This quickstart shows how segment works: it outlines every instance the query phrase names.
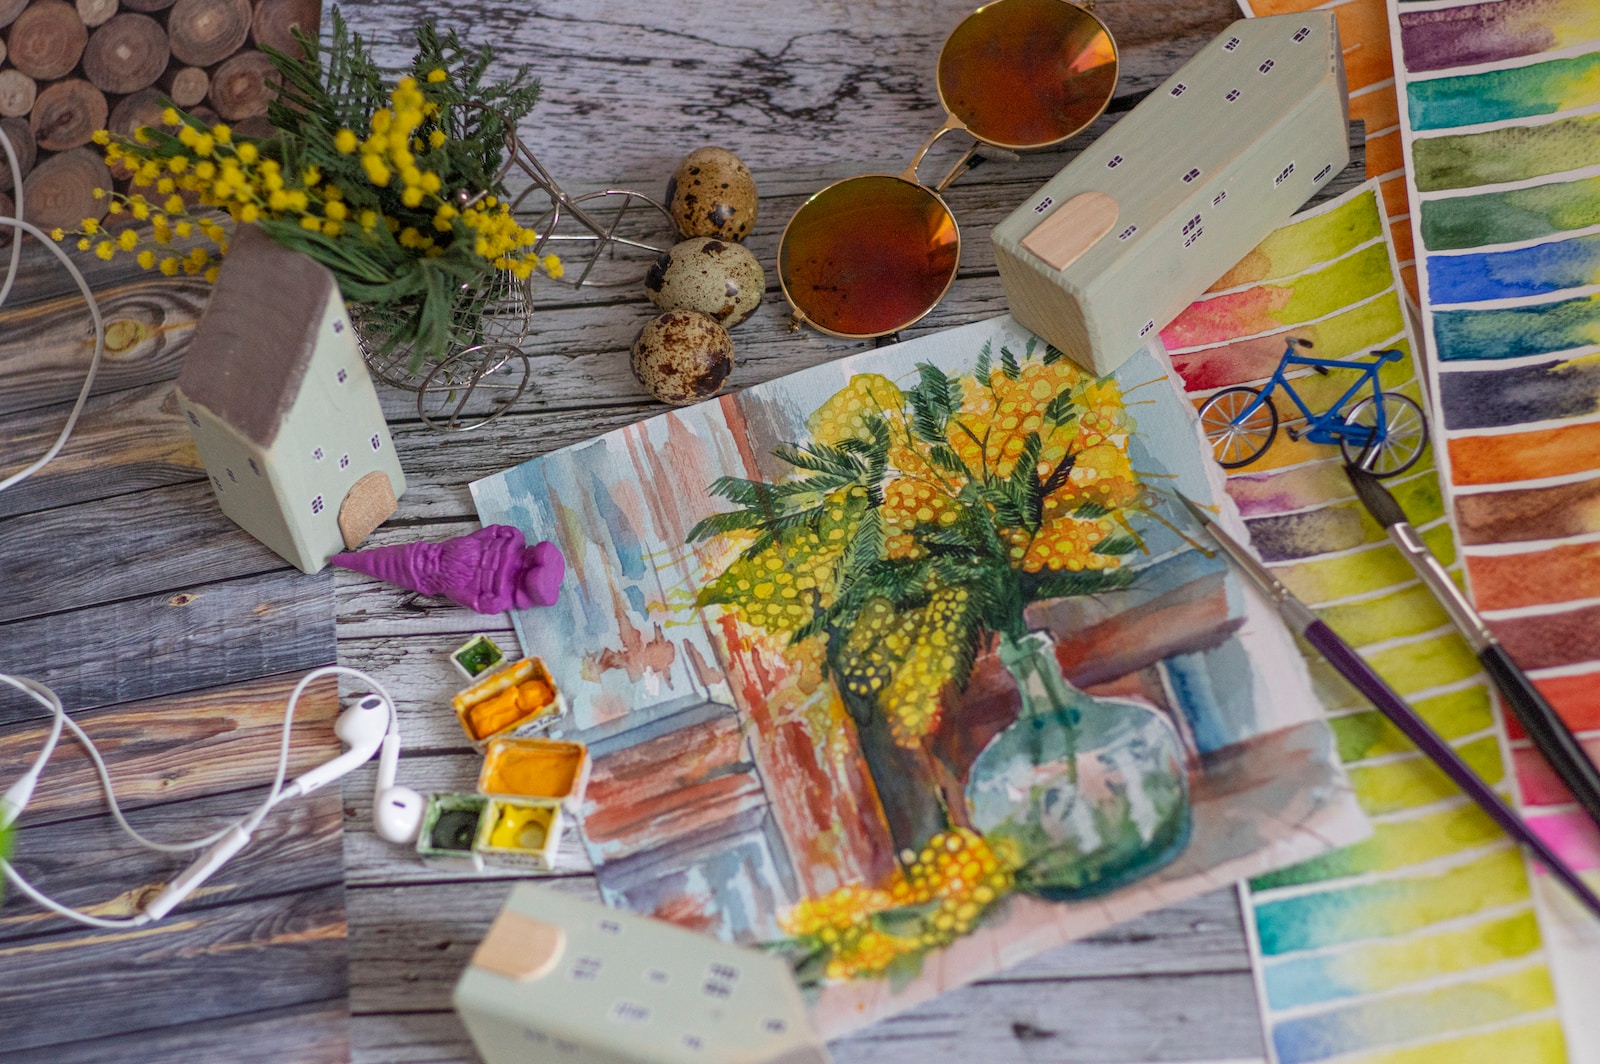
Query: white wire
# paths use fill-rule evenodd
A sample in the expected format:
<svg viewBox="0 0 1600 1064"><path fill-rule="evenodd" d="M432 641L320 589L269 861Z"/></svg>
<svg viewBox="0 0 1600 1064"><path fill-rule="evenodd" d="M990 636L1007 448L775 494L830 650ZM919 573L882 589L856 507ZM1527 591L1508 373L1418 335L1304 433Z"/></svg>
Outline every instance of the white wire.
<svg viewBox="0 0 1600 1064"><path fill-rule="evenodd" d="M15 216L20 219L24 215L23 205L24 199L21 169L13 146L3 129L0 129L0 146L4 149L12 179L13 201ZM11 250L10 261L4 282L0 286L0 306L3 306L17 276L20 258L21 244L21 233L14 237Z"/></svg>
<svg viewBox="0 0 1600 1064"><path fill-rule="evenodd" d="M37 226L22 220L24 200L20 168L13 146L4 131L0 129L0 146L4 151L13 179L15 218L0 217L0 225L15 229L10 260L5 279L0 286L0 307L12 289L17 274L23 234L32 235L53 252L70 274L85 298L94 327L94 347L89 367L76 401L58 437L38 460L16 473L0 481L1 492L31 476L54 458L65 445L88 399L103 357L105 338L105 327L99 306L82 274L66 253Z"/></svg>
<svg viewBox="0 0 1600 1064"><path fill-rule="evenodd" d="M132 827L120 809L106 765L93 741L67 713L58 695L46 685L30 679L0 673L0 681L18 689L53 711L54 725L30 771L37 776L54 751L64 725L82 745L96 768L112 813L119 826L140 845L159 852L178 853L208 847L236 828L251 835L275 806L293 795L285 795L283 785L287 774L293 717L306 686L318 679L333 675L347 675L371 685L390 707L388 731L397 731L393 699L376 679L358 669L335 665L316 668L301 678L286 701L277 766L268 795L252 811L205 838L179 843L163 843L148 839ZM28 882L7 859L0 858L0 870L19 890L40 905L67 918L96 927L117 928L140 926L149 921L141 915L123 919L98 918L53 901Z"/></svg>

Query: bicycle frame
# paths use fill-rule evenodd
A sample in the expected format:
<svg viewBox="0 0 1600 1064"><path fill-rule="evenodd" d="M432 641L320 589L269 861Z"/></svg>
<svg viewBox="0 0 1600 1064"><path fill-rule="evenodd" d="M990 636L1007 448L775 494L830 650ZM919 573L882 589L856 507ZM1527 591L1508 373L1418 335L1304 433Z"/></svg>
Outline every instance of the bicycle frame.
<svg viewBox="0 0 1600 1064"><path fill-rule="evenodd" d="M1299 437L1314 443L1330 445L1347 438L1354 446L1365 447L1375 439L1382 440L1387 432L1384 404L1380 401L1375 403L1375 425L1347 425L1343 420L1344 407L1363 387L1370 384L1375 399L1382 395L1377 373L1386 360L1380 356L1376 361L1358 361L1316 358L1297 355L1292 344L1282 357L1273 375L1254 400L1239 415L1240 420L1246 419L1278 389L1287 393L1306 420L1307 428ZM1317 369L1347 369L1361 371L1359 377L1324 414L1314 414L1287 378L1286 371L1290 366L1305 366Z"/></svg>

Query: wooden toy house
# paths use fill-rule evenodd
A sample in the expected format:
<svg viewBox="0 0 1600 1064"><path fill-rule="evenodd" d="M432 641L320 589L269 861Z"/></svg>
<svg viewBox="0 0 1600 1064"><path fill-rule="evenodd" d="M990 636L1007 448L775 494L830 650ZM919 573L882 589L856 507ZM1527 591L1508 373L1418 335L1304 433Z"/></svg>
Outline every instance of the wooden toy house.
<svg viewBox="0 0 1600 1064"><path fill-rule="evenodd" d="M991 232L998 269L1014 318L1096 373L1108 373L1133 354L1348 164L1349 106L1337 22L1328 10L1238 20Z"/></svg>
<svg viewBox="0 0 1600 1064"><path fill-rule="evenodd" d="M179 402L223 513L282 557L307 573L322 569L332 554L356 547L395 510L406 483L334 276L325 267L281 246L253 227L241 226L227 256L177 382Z"/></svg>
<svg viewBox="0 0 1600 1064"><path fill-rule="evenodd" d="M657 920L529 884L516 885L455 988L453 1003L485 1064L555 1061L594 1064L826 1064L832 1059L810 1025L804 1002L785 962L777 956L691 932Z"/></svg>

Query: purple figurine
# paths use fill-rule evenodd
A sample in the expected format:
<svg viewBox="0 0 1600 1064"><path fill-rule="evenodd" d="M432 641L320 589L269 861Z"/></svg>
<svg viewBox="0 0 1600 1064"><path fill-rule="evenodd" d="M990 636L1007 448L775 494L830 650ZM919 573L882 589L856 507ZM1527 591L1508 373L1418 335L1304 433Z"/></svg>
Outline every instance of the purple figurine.
<svg viewBox="0 0 1600 1064"><path fill-rule="evenodd" d="M415 543L380 547L332 556L331 563L430 596L443 596L478 613L489 614L554 604L565 572L565 559L556 544L546 540L528 548L521 530L509 525L489 525L473 533L437 543Z"/></svg>

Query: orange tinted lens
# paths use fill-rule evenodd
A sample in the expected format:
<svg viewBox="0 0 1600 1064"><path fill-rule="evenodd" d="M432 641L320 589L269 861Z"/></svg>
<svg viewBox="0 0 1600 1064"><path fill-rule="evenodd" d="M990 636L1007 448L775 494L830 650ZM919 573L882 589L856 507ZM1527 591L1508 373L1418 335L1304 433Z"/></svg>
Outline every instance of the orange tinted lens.
<svg viewBox="0 0 1600 1064"><path fill-rule="evenodd" d="M960 119L974 136L994 144L1016 148L1042 147L1078 133L1102 113L1114 93L1118 68L1115 46L1106 28L1090 13L1063 0L998 0L973 12L954 30L941 52L938 68L938 88L947 108Z"/></svg>
<svg viewBox="0 0 1600 1064"><path fill-rule="evenodd" d="M954 278L959 258L959 236L953 217L938 196L928 189L893 176L866 176L842 181L816 194L802 206L787 226L779 251L779 277L789 299L813 324L825 330L850 336L873 336L891 333L916 321L936 305Z"/></svg>

